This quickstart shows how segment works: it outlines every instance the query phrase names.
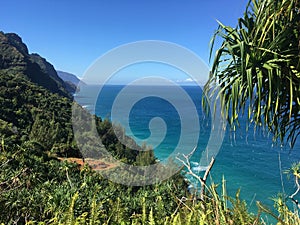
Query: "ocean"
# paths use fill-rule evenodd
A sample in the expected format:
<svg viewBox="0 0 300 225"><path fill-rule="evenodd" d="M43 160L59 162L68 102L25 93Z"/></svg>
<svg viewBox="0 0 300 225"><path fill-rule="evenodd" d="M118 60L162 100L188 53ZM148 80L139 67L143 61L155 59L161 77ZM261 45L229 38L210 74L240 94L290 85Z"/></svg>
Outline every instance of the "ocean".
<svg viewBox="0 0 300 225"><path fill-rule="evenodd" d="M107 118L125 127L126 133L140 144L145 143L154 146L155 156L160 160L165 160L178 144L181 136L185 138L186 149L193 149L194 143L193 133L200 129L198 140L196 144L197 148L191 159L192 170L196 173L202 174L199 164L200 155L206 147L211 134L211 119L202 112L201 103L201 88L197 86L185 86L179 87L186 92L192 101L197 113L199 124L189 124L189 129L181 129L181 115L193 117L196 111L185 104L187 97L177 93L177 89L170 86L161 87L141 86L132 86L130 92L123 92L125 86L117 85L110 85L104 86L99 93L99 86L90 86L84 85L78 94L76 99L81 105L102 118ZM287 146L281 146L272 142L272 135L264 130L254 130L252 125L246 132L246 120L242 117L240 121L241 127L234 132L227 127L226 132L214 165L211 171L210 178L213 182L221 185L222 177L226 179L227 195L234 197L239 188L241 199L245 200L249 209L256 212L256 200L272 208L273 204L272 198L283 192L288 196L296 190L292 176L289 180L284 172L290 168L292 163L300 161L300 144L299 139L292 150ZM113 102L122 94L122 104ZM127 100L134 103L126 109ZM187 177L193 183L192 177Z"/></svg>

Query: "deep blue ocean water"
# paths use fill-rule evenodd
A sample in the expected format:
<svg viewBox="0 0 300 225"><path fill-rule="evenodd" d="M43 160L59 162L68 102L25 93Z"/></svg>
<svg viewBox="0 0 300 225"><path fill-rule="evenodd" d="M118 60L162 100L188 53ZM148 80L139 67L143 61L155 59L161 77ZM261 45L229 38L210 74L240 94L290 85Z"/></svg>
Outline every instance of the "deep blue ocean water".
<svg viewBox="0 0 300 225"><path fill-rule="evenodd" d="M214 182L220 184L224 175L226 181L227 191L229 195L234 197L237 190L241 189L241 198L246 200L248 207L255 212L256 208L255 202L260 201L266 205L272 207L273 203L271 198L276 196L278 192L285 192L288 196L296 189L292 179L287 180L287 175L282 173L290 167L292 163L300 160L300 141L298 140L293 150L286 146L275 145L272 141L272 135L265 131L261 130L255 131L251 128L246 133L246 121L242 117L241 122L241 127L234 132L227 129L222 145L211 173L211 177ZM166 134L161 143L155 148L155 154L158 159L162 160L167 158L177 144L180 135L185 135L186 139L195 131L193 126L190 126L189 132L181 134L180 125L180 116L175 106L166 100L153 95L139 100L132 106L129 115L129 124L131 132L126 129L128 135L135 139L141 144L140 140L147 139L151 134L149 127L149 123L153 118L158 117L164 120L166 129ZM86 86L78 93L79 98L76 99L81 105L102 118L109 118L115 123L119 123L123 125L127 118L120 116L114 117L111 115L113 103L117 96L124 86L104 86L99 94L99 87L95 86ZM182 89L189 95L197 109L200 127L200 133L197 145L197 150L191 159L192 165L195 172L199 169L198 163L201 153L206 146L210 135L211 125L210 119L202 113L201 102L201 88L194 86L186 86ZM162 89L178 102L183 101L182 96L175 93L174 87L164 87L134 86L132 92L127 94L125 99L133 99L137 95L151 89L155 93L157 88ZM156 132L155 126L152 131L153 137L159 139L162 131L158 127ZM115 108L121 116L123 108ZM191 109L187 108L181 109L188 114ZM96 96L96 105L91 98L91 96ZM193 148L192 144L187 144L187 148ZM153 143L146 143L153 146Z"/></svg>

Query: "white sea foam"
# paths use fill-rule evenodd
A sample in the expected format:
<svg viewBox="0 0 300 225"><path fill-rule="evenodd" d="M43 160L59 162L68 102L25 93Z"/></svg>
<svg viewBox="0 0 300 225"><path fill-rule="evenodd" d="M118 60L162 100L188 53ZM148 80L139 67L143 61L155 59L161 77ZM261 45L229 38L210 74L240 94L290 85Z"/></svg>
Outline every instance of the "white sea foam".
<svg viewBox="0 0 300 225"><path fill-rule="evenodd" d="M205 166L195 166L197 167L193 167L192 170L195 171L199 172L203 171L207 171L205 170L209 167Z"/></svg>
<svg viewBox="0 0 300 225"><path fill-rule="evenodd" d="M199 166L199 163L197 162L193 162L192 160L191 164L195 166Z"/></svg>

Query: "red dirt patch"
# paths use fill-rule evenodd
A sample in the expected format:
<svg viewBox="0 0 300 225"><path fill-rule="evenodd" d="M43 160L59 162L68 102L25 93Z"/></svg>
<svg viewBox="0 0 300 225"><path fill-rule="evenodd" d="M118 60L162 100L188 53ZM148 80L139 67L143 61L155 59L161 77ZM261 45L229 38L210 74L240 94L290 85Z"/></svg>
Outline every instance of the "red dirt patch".
<svg viewBox="0 0 300 225"><path fill-rule="evenodd" d="M113 168L117 166L116 164L105 162L102 160L92 159L88 158L83 160L82 158L63 158L59 157L57 158L62 161L64 160L68 160L66 161L75 163L79 164L81 168L82 167L86 164L88 164L92 169L97 171L98 170L105 170Z"/></svg>

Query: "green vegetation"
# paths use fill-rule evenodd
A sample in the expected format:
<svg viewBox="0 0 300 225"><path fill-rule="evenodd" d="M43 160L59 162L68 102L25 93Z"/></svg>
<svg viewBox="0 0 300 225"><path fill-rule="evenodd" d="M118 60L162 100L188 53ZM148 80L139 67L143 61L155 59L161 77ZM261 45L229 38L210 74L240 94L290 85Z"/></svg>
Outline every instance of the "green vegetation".
<svg viewBox="0 0 300 225"><path fill-rule="evenodd" d="M66 91L67 85L58 77L56 72L51 64L37 54L29 54L27 47L22 41L18 35L11 33L5 34L2 32L0 32L0 67L2 71L8 71L12 74L17 75L21 73L23 77L30 81L43 87L53 93L58 93L58 94L66 97L70 97L70 94Z"/></svg>
<svg viewBox="0 0 300 225"><path fill-rule="evenodd" d="M111 224L119 224L119 221L130 221L133 216L139 218L143 210L153 211L156 221L161 220L166 216L171 214L177 207L175 196L186 196L186 184L180 175L164 183L152 186L144 187L129 187L115 184L103 178L97 173L93 171L87 166L80 170L77 164L69 163L65 161L61 162L42 151L39 146L31 143L25 143L20 146L13 148L3 145L1 149L0 197L0 206L1 212L6 212L0 214L0 221L9 224L16 222L20 225L30 221L44 221L45 223L59 221L64 225L66 217L71 218L70 213L75 218L85 215L92 216L103 223L105 221L111 221Z"/></svg>
<svg viewBox="0 0 300 225"><path fill-rule="evenodd" d="M226 183L224 179L221 186L213 183L205 188L205 195L200 200L198 192L192 193L188 191L186 181L181 173L155 185L140 187L133 187L112 183L86 165L82 169L77 164L58 160L57 156L64 157L72 157L93 156L104 157L94 145L86 144L81 154L74 140L71 119L72 98L66 90L70 90L57 75L52 66L44 59L37 55L30 55L26 46L17 35L0 33L0 208L0 223L7 224L141 224L175 224L269 224L264 215L274 218L278 224L300 224L298 210L292 211L287 206L290 199L299 206L295 197L298 191L288 198L282 194L274 200L275 211L267 208L257 201L258 210L256 214L248 212L246 203L239 198L239 190L234 199L226 195ZM215 59L211 78L206 88L208 93L214 81L219 84L224 114L233 127L238 124L238 116L249 104L248 117L258 125L266 126L283 141L286 136L293 144L299 134L299 31L299 2L292 0L271 1L253 0L237 28L232 28L222 25L216 34L224 40ZM96 126L86 130L96 129L102 141L97 147L107 149L115 157L126 163L143 166L155 163L154 152L145 145L140 147L130 138L126 136L123 128L119 126L114 127L118 134L132 149L127 147L120 142L113 131L111 122L91 115L79 106L74 109L79 129L85 125L80 122L95 118ZM299 189L300 164L295 164L289 172L294 178ZM79 138L84 143L97 143L89 133L82 132ZM144 153L133 149L148 149Z"/></svg>
<svg viewBox="0 0 300 225"><path fill-rule="evenodd" d="M251 0L243 18L238 19L238 26L234 28L220 24L212 41L212 46L211 50L213 51L216 40L221 40L221 47L217 49L213 64L211 76L205 88L206 92L217 93L221 100L224 117L228 120L230 124L234 129L238 123L238 118L241 113L247 113L249 121L253 122L258 126L266 126L274 135L274 140L279 139L283 142L287 139L293 147L300 132L300 35L300 2L297 0Z"/></svg>
<svg viewBox="0 0 300 225"><path fill-rule="evenodd" d="M139 218L143 210L148 211L152 208L156 221L161 220L176 209L176 196L187 196L187 185L182 176L178 175L164 183L146 187L130 187L114 184L103 178L86 165L82 170L77 164L58 161L57 156L66 157L82 157L75 142L71 123L72 109L72 100L61 80L55 78L55 74L48 74L51 68L45 60L36 55L29 55L26 47L17 35L0 33L1 64L0 73L0 138L1 142L0 151L0 211L0 222L7 224L24 224L30 221L41 221L52 223L56 221L63 221L71 211L74 218L89 214L90 206L95 207L92 212L93 217L101 222L108 221L112 224L117 224L122 220L131 221L133 217ZM110 121L95 117L97 131L102 141L101 146L109 150L112 155L126 163L140 165L148 165L155 162L153 151L149 149L145 152L130 149L118 141ZM115 126L120 136L135 149L141 149L133 140L125 135L123 128ZM92 116L78 105L76 115L88 119ZM89 140L91 135L83 132L79 138L83 138L87 142L99 142L99 140ZM82 152L86 154L98 150L89 145L88 152ZM45 86L44 75L49 83ZM72 221L69 216L67 221ZM76 124L80 127L84 124Z"/></svg>

